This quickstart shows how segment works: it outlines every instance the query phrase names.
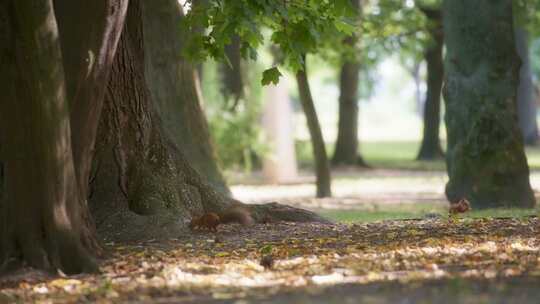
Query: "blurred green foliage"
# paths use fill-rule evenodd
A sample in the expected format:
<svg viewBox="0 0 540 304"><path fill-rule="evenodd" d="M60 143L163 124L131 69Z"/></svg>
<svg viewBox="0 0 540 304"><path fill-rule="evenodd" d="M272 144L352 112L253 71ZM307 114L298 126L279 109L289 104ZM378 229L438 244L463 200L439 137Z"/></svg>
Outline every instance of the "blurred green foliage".
<svg viewBox="0 0 540 304"><path fill-rule="evenodd" d="M260 165L258 160L267 152L268 148L265 142L260 121L262 102L262 88L256 75L260 75L262 68L255 63L251 63L249 70L244 71L246 75L246 93L244 99L240 100L234 111L227 106L231 104L221 92L221 84L218 69L218 64L214 61L208 61L204 64L202 84L202 89L205 105L205 110L208 118L210 130L212 135L219 164L221 168L228 170L243 170L247 172Z"/></svg>

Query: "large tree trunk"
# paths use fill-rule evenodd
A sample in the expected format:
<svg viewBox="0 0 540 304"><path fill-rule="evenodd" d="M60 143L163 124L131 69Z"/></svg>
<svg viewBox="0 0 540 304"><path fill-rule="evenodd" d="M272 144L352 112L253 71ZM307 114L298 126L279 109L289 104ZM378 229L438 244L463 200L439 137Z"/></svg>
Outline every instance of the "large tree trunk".
<svg viewBox="0 0 540 304"><path fill-rule="evenodd" d="M416 159L423 160L431 160L440 159L444 156L439 138L440 116L441 91L442 87L444 70L443 63L443 43L442 16L440 10L435 10L424 8L422 10L430 22L430 27L429 31L432 38L432 42L427 48L425 52L425 59L427 63L427 92L423 115L423 136L420 150Z"/></svg>
<svg viewBox="0 0 540 304"><path fill-rule="evenodd" d="M519 84L517 94L518 120L521 131L526 145L534 145L538 143L538 127L536 118L537 116L537 108L535 100L535 92L532 77L532 73L528 43L528 34L526 30L522 28L515 28L516 45L516 49L522 63L519 75Z"/></svg>
<svg viewBox="0 0 540 304"><path fill-rule="evenodd" d="M187 39L181 27L182 16L179 5L172 1L164 0L158 0L150 2L143 2L143 19L145 70L145 79L165 131L171 140L183 153L189 163L219 191L227 195L231 194L217 165L215 152L204 112L202 108L202 95L199 82L194 66L182 57L184 43Z"/></svg>
<svg viewBox="0 0 540 304"><path fill-rule="evenodd" d="M334 154L332 160L332 165L354 165L367 166L358 150L358 94L360 65L357 59L346 59L341 68L339 82L340 86L339 107L338 132ZM343 42L345 46L354 48L358 40L357 35L346 38ZM353 5L359 15L361 10L361 4L359 0L352 0Z"/></svg>
<svg viewBox="0 0 540 304"><path fill-rule="evenodd" d="M172 88L182 95L175 101L158 101L163 97L156 92L152 93L154 82L149 80L150 75L157 77L158 70L163 73L162 65L177 64L178 57L151 59L149 54L156 54L152 47L160 48L161 44L147 45L154 30L175 32L178 20L182 17L181 8L176 0L164 0L148 2L132 0L129 5L125 28L121 36L108 87L99 128L91 187L92 191L91 208L96 220L98 231L104 238L120 240L139 240L145 238L160 238L175 237L182 233L187 233L186 224L190 218L201 213L222 211L236 202L215 190L200 173L191 166L191 162L184 154L184 145L190 144L189 133L175 133L172 128L189 128L182 116L177 116L175 121L163 113L177 109L177 103L193 102L186 99L196 97L190 93L195 91L193 78L176 84L180 87ZM262 218L264 212L277 212L278 208L263 207L253 209L256 220ZM307 219L315 219L315 215L303 217ZM161 27L152 22L162 21ZM177 132L192 132L181 130ZM148 67L154 64L159 66ZM187 65L183 68L192 68Z"/></svg>
<svg viewBox="0 0 540 304"><path fill-rule="evenodd" d="M331 178L329 164L324 141L310 89L306 67L307 67L305 55L304 60L303 70L297 72L296 77L301 103L306 119L310 135L315 162L316 183L317 189L316 197L331 197Z"/></svg>
<svg viewBox="0 0 540 304"><path fill-rule="evenodd" d="M66 97L70 104L70 118L72 134L72 149L80 196L83 200L82 210L88 230L84 232L89 240L95 240L95 227L87 206L88 186L94 152L95 140L104 97L105 90L119 38L123 27L128 4L128 0L108 0L86 1L54 0L55 15L58 23L66 82ZM96 241L92 241L87 246L99 251L99 247Z"/></svg>
<svg viewBox="0 0 540 304"><path fill-rule="evenodd" d="M55 13L61 38L62 53L65 70L67 98L70 103L72 130L72 146L76 168L78 182L82 197L86 198L88 194L88 185L98 124L102 108L106 85L120 35L123 27L128 4L128 0L106 0L88 1L54 0Z"/></svg>
<svg viewBox="0 0 540 304"><path fill-rule="evenodd" d="M97 270L91 255L85 247L86 237L94 237L85 234L86 225L83 199L79 192L72 151L70 121L58 31L51 0L38 2L22 1L4 1L0 10L1 52L3 97L0 106L0 115L6 178L6 196L0 213L0 265L5 266L6 262L22 259L32 266L45 269L60 269L68 273Z"/></svg>
<svg viewBox="0 0 540 304"><path fill-rule="evenodd" d="M444 92L446 107L446 122L448 133L447 167L449 178L446 188L446 195L451 202L464 198L469 199L474 207L481 208L501 206L526 207L534 207L535 201L529 181L529 172L523 148L523 143L517 121L516 98L520 62L515 49L511 0L479 0L475 1L463 0L446 0L443 6L444 35L447 48L445 83Z"/></svg>

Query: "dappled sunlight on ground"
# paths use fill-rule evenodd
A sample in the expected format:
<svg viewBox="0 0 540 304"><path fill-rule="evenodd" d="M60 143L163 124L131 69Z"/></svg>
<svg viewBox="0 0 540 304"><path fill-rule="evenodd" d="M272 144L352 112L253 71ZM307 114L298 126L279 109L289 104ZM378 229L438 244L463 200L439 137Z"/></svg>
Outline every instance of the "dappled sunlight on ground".
<svg viewBox="0 0 540 304"><path fill-rule="evenodd" d="M444 219L378 222L373 224L333 225L281 223L261 224L248 228L232 225L222 226L217 234L202 232L162 242L152 241L139 244L107 244L108 257L102 265L102 274L44 279L27 277L23 280L1 282L0 299L27 302L39 300L61 302L99 301L112 302L165 299L198 303L202 300L265 297L302 290L302 293L321 292L324 297L324 287L345 284L387 284L391 282L409 283L448 279L498 280L525 276L540 285L540 225L537 217L526 217L519 219ZM263 256L269 256L274 264L269 270L259 264Z"/></svg>

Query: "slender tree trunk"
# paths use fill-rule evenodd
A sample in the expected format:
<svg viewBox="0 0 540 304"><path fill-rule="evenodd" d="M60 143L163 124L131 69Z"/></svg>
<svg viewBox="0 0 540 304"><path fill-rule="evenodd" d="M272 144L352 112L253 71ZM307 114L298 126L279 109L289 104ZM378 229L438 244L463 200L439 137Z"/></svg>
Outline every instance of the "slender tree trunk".
<svg viewBox="0 0 540 304"><path fill-rule="evenodd" d="M430 34L432 38L432 42L427 48L425 52L425 57L427 64L427 92L423 115L423 136L421 146L417 158L419 160L433 160L443 158L444 154L442 150L439 137L441 93L444 73L443 60L443 44L442 15L440 10L433 10L425 8L422 10L430 22Z"/></svg>
<svg viewBox="0 0 540 304"><path fill-rule="evenodd" d="M0 217L1 228L0 233L0 265L5 266L6 262L22 259L32 266L44 269L60 269L68 273L97 270L96 264L83 244L85 223L82 199L79 192L71 145L71 131L58 29L51 0L38 2L22 1L2 1L0 35L2 74L1 84L5 95L0 105L0 115L5 163L6 187L6 196Z"/></svg>
<svg viewBox="0 0 540 304"><path fill-rule="evenodd" d="M518 121L524 141L526 145L536 145L538 142L538 127L536 118L537 116L537 108L535 100L535 92L532 80L532 72L529 52L527 32L524 28L515 28L516 45L516 49L522 63L520 70L519 84L517 94Z"/></svg>
<svg viewBox="0 0 540 304"><path fill-rule="evenodd" d="M367 166L358 150L358 96L359 80L360 64L355 57L354 59L346 59L341 68L339 81L340 85L339 108L338 132L334 154L332 160L332 165L352 165ZM358 40L357 35L353 35L344 40L344 45L350 48L354 48ZM352 0L352 3L359 15L361 12L361 4L359 0Z"/></svg>
<svg viewBox="0 0 540 304"><path fill-rule="evenodd" d="M339 114L338 129L338 133L335 150L332 160L332 164L337 165L356 165L367 166L358 151L358 85L360 64L352 62L346 62L341 66L340 79Z"/></svg>
<svg viewBox="0 0 540 304"><path fill-rule="evenodd" d="M230 43L225 46L225 55L227 58L228 62L224 62L220 64L220 68L222 79L222 92L227 102L231 101L230 110L235 111L239 101L244 98L245 93L244 91L244 87L241 52L241 42L239 37L235 35Z"/></svg>
<svg viewBox="0 0 540 304"><path fill-rule="evenodd" d="M511 0L446 0L443 5L444 36L447 49L444 92L446 108L446 122L448 133L447 167L449 178L446 188L446 194L451 203L465 197L469 199L474 207L481 208L501 206L524 207L534 207L535 201L529 181L529 171L523 148L523 142L517 121L516 95L517 91L520 61L515 49Z"/></svg>
<svg viewBox="0 0 540 304"><path fill-rule="evenodd" d="M306 67L307 67L305 55L303 70L297 72L296 79L299 91L300 99L304 113L306 118L311 139L315 162L315 166L317 193L317 197L331 197L331 175L324 141L310 89Z"/></svg>

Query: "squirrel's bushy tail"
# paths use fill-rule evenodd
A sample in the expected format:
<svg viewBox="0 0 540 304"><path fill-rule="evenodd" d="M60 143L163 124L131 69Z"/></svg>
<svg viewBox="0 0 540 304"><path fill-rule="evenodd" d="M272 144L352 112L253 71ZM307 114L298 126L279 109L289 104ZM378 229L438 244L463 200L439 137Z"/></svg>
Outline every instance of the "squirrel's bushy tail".
<svg viewBox="0 0 540 304"><path fill-rule="evenodd" d="M246 208L239 206L234 206L230 208L219 214L221 224L234 223L238 223L247 226L252 225L254 222L250 212Z"/></svg>

